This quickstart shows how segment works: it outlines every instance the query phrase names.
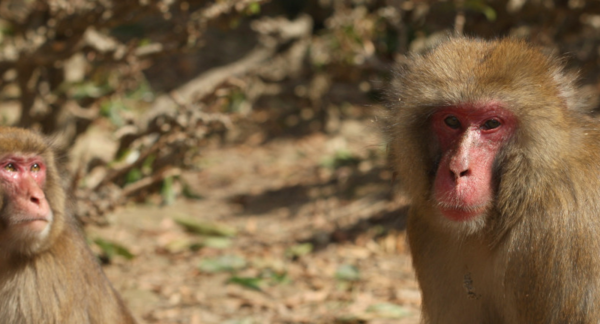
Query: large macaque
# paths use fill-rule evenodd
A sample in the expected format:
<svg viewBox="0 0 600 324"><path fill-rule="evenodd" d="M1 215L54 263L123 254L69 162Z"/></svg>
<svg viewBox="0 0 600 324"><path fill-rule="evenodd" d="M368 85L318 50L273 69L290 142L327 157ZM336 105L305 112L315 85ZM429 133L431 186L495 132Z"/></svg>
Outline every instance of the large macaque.
<svg viewBox="0 0 600 324"><path fill-rule="evenodd" d="M0 128L0 227L0 322L14 324L85 324L92 323L118 324L135 322L118 295L113 289L86 244L73 218L65 213L65 196L55 164L53 152L42 137L24 129L12 128Z"/></svg>
<svg viewBox="0 0 600 324"><path fill-rule="evenodd" d="M429 323L600 323L600 122L586 115L585 98L574 84L575 76L564 72L561 62L522 41L508 39L492 41L455 38L441 44L427 54L409 57L406 64L399 68L393 86L388 128L391 162L412 200L408 223L408 236L415 269L422 293L423 320Z"/></svg>

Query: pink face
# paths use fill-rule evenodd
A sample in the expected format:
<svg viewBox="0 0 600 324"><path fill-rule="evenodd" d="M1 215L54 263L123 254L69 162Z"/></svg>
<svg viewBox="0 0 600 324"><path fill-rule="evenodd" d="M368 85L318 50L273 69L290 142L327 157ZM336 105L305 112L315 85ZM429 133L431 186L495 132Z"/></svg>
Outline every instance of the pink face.
<svg viewBox="0 0 600 324"><path fill-rule="evenodd" d="M8 218L8 222L9 226L20 227L35 232L42 232L48 228L53 216L49 205L44 193L43 189L46 179L46 166L43 160L39 156L17 155L8 155L0 158L0 183L3 188L7 202L5 207L6 211L3 216Z"/></svg>
<svg viewBox="0 0 600 324"><path fill-rule="evenodd" d="M513 114L496 103L488 102L480 105L474 104L444 108L435 113L432 117L432 126L441 147L442 155L434 183L434 197L442 214L449 219L455 221L468 221L485 213L489 207L493 198L492 177L493 162L503 143L509 139L516 127L516 120Z"/></svg>

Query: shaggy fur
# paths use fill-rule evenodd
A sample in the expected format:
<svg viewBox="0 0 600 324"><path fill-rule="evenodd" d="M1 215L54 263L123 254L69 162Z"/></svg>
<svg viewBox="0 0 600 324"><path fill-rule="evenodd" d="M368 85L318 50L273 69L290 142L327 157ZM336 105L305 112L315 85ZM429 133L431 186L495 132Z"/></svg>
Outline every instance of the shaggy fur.
<svg viewBox="0 0 600 324"><path fill-rule="evenodd" d="M600 134L597 121L585 114L585 100L575 85L576 75L563 72L562 62L521 41L509 39L490 41L456 38L444 42L428 53L409 57L407 64L398 68L389 96L390 108L386 129L389 138L390 162L412 200L408 224L408 234L416 272L423 294L423 314L425 323L598 323L600 319L600 164ZM473 221L453 222L441 216L433 199L432 187L441 153L430 125L430 116L438 109L468 103L498 103L517 117L517 129L495 158L493 170L494 206L487 214Z"/></svg>
<svg viewBox="0 0 600 324"><path fill-rule="evenodd" d="M16 128L0 128L0 156L17 153L40 156L46 166L46 178L44 192L53 214L50 229L39 235L16 235L10 231L6 195L0 202L0 322L15 324L36 324L45 323L68 324L125 324L136 323L103 273L96 259L90 251L73 218L65 213L65 195L54 160L54 155L45 139L29 131ZM0 187L1 194L4 187Z"/></svg>

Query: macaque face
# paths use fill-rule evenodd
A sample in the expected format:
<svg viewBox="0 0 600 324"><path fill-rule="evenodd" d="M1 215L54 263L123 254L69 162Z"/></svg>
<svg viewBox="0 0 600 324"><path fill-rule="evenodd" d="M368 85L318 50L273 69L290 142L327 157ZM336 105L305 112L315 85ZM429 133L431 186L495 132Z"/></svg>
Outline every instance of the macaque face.
<svg viewBox="0 0 600 324"><path fill-rule="evenodd" d="M53 220L53 214L44 191L46 179L46 163L40 156L28 154L11 154L0 157L0 188L3 194L3 205L0 214L0 239L8 234L13 241L30 241L42 240L48 236Z"/></svg>
<svg viewBox="0 0 600 324"><path fill-rule="evenodd" d="M434 189L433 196L442 215L451 221L460 222L473 220L485 214L492 204L494 192L493 183L493 166L495 158L505 142L513 135L516 125L516 119L513 114L498 103L492 102L440 108L431 118L431 124L441 151L441 157L434 182Z"/></svg>

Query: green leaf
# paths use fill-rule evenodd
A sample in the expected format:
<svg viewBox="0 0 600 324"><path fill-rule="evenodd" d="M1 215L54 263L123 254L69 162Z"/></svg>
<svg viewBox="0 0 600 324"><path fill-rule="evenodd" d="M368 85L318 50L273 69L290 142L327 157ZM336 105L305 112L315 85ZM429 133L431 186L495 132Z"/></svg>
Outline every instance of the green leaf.
<svg viewBox="0 0 600 324"><path fill-rule="evenodd" d="M189 239L184 237L180 237L180 238L175 239L167 243L164 247L168 252L173 253L177 253L182 252L189 249L193 249L192 246L196 243Z"/></svg>
<svg viewBox="0 0 600 324"><path fill-rule="evenodd" d="M189 246L190 250L195 251L197 251L203 248L205 246L202 243L198 242L194 243L193 243Z"/></svg>
<svg viewBox="0 0 600 324"><path fill-rule="evenodd" d="M311 253L313 249L313 245L310 243L301 243L303 244L298 244L291 247L286 250L285 255L289 258L301 257L302 256Z"/></svg>
<svg viewBox="0 0 600 324"><path fill-rule="evenodd" d="M232 255L224 255L216 258L209 258L201 260L198 266L201 271L210 273L219 272L229 272L242 269L247 265L246 260L238 256Z"/></svg>
<svg viewBox="0 0 600 324"><path fill-rule="evenodd" d="M125 183L128 184L133 183L141 179L143 175L139 168L133 168L126 174L125 179Z"/></svg>
<svg viewBox="0 0 600 324"><path fill-rule="evenodd" d="M256 15L260 13L261 9L260 3L254 2L250 4L249 4L246 10L246 14L249 15Z"/></svg>
<svg viewBox="0 0 600 324"><path fill-rule="evenodd" d="M489 21L495 21L497 16L496 12L495 11L492 7L486 6L482 11L488 20Z"/></svg>
<svg viewBox="0 0 600 324"><path fill-rule="evenodd" d="M70 94L73 99L78 100L86 98L98 98L112 90L107 85L103 86L97 85L91 82L85 82L83 83L74 84L70 90ZM107 116L106 110L111 108L103 104L101 107L100 113L105 116Z"/></svg>
<svg viewBox="0 0 600 324"><path fill-rule="evenodd" d="M164 204L167 205L171 205L174 203L176 196L175 191L173 185L173 177L169 176L164 179L163 182L161 189L161 195L163 199Z"/></svg>
<svg viewBox="0 0 600 324"><path fill-rule="evenodd" d="M134 258L134 256L127 248L120 244L100 238L97 238L92 241L102 250L102 252L110 261L114 256L118 255L130 260Z"/></svg>
<svg viewBox="0 0 600 324"><path fill-rule="evenodd" d="M497 17L497 15L494 9L481 0L470 0L465 3L466 8L474 11L479 12L485 15L488 21L495 21Z"/></svg>
<svg viewBox="0 0 600 324"><path fill-rule="evenodd" d="M244 277L232 276L228 281L228 283L232 283L240 285L246 288L251 289L257 291L261 291L260 284L263 280L261 278L253 277Z"/></svg>
<svg viewBox="0 0 600 324"><path fill-rule="evenodd" d="M229 96L229 103L227 109L228 112L239 112L241 106L246 100L245 94L241 91L237 90L239 91L232 91Z"/></svg>
<svg viewBox="0 0 600 324"><path fill-rule="evenodd" d="M140 47L151 44L153 42L148 38L143 38L138 41L138 47Z"/></svg>
<svg viewBox="0 0 600 324"><path fill-rule="evenodd" d="M189 232L197 234L213 236L234 237L237 231L233 228L225 225L213 223L203 222L187 217L175 217L174 220L175 222Z"/></svg>
<svg viewBox="0 0 600 324"><path fill-rule="evenodd" d="M146 157L141 166L141 170L143 174L150 175L152 172L152 166L156 158L156 154L152 154Z"/></svg>
<svg viewBox="0 0 600 324"><path fill-rule="evenodd" d="M289 283L291 281L287 273L288 272L284 272L278 273L273 271L273 272L270 273L270 278L274 283L279 284Z"/></svg>
<svg viewBox="0 0 600 324"><path fill-rule="evenodd" d="M207 237L206 239L202 241L203 246L219 249L224 249L230 247L232 242L231 239L223 237Z"/></svg>
<svg viewBox="0 0 600 324"><path fill-rule="evenodd" d="M354 155L348 150L339 150L331 157L327 157L323 159L320 163L321 166L332 169L335 169L346 166L355 166L362 162L360 158Z"/></svg>
<svg viewBox="0 0 600 324"><path fill-rule="evenodd" d="M355 266L346 264L341 264L336 271L335 276L337 279L347 281L358 281L360 278L360 272Z"/></svg>

